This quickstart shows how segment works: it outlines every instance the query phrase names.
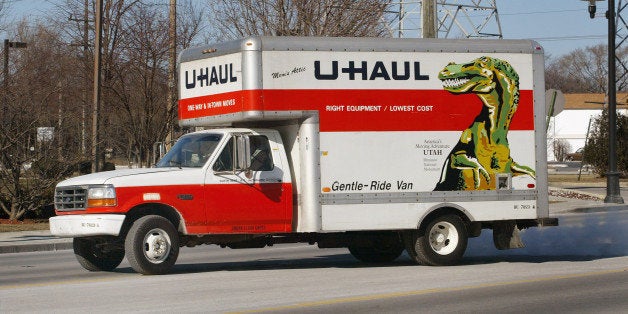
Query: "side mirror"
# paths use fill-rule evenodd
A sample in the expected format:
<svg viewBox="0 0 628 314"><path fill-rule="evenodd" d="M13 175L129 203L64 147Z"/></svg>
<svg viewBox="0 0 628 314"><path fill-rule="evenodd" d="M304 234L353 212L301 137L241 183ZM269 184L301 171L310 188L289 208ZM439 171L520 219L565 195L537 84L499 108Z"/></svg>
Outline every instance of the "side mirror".
<svg viewBox="0 0 628 314"><path fill-rule="evenodd" d="M236 170L245 171L249 169L251 165L250 150L250 141L248 135L238 135L235 139L236 141L235 146L236 148L234 152L235 156L234 160L236 160Z"/></svg>

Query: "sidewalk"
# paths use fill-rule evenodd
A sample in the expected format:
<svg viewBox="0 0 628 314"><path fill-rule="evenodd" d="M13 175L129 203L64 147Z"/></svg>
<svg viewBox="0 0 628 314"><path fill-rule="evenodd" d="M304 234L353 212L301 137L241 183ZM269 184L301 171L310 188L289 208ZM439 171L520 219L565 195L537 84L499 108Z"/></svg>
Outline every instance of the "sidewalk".
<svg viewBox="0 0 628 314"><path fill-rule="evenodd" d="M628 210L628 204L606 204L603 202L604 196L585 192L579 190L550 187L550 201L549 208L551 217L580 213L624 210ZM41 230L39 231L7 232L0 232L0 254L5 253L11 253L64 250L68 250L72 249L72 238L60 238L52 236L48 230Z"/></svg>
<svg viewBox="0 0 628 314"><path fill-rule="evenodd" d="M52 236L49 230L39 230L37 231L5 232L0 232L0 254L5 253L18 253L25 252L48 251L65 250L72 249L72 238L60 238Z"/></svg>
<svg viewBox="0 0 628 314"><path fill-rule="evenodd" d="M605 195L590 193L571 188L567 189L554 187L550 187L549 206L550 216L554 217L555 216L569 214L598 212L624 210L628 210L628 204L610 204L604 203ZM628 201L624 196L624 202ZM564 194L566 197L559 196Z"/></svg>

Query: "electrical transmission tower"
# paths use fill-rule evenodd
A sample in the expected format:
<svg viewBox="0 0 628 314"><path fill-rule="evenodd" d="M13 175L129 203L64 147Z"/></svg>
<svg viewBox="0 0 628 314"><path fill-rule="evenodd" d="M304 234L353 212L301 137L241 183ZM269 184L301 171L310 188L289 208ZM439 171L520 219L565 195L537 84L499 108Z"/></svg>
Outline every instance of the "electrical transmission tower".
<svg viewBox="0 0 628 314"><path fill-rule="evenodd" d="M389 12L394 15L389 24L393 35L399 37L429 37L452 38L503 38L495 0L401 0L392 4L394 10ZM432 20L436 29L436 34L425 31L429 26ZM430 36L424 36L420 34L427 34ZM433 19L429 17L433 14Z"/></svg>
<svg viewBox="0 0 628 314"><path fill-rule="evenodd" d="M623 18L622 13L628 13L628 5L625 1L619 0L617 7L616 20L616 39L615 52L620 51L628 45L628 22ZM623 60L620 55L619 57L616 53L615 57L618 67L621 67L621 71L618 72L622 73L616 77L616 82L625 82L626 78L628 74L628 67L627 60Z"/></svg>

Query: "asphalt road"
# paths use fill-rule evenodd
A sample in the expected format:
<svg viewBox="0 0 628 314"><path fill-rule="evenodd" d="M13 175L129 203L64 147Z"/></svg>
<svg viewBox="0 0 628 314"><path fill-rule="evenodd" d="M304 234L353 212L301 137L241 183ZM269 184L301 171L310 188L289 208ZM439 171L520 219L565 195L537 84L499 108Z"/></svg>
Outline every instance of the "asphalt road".
<svg viewBox="0 0 628 314"><path fill-rule="evenodd" d="M405 256L388 265L370 265L357 262L343 249L320 249L306 245L283 245L262 249L234 250L208 246L183 249L173 274L160 276L142 276L134 273L126 261L113 273L91 273L80 268L71 251L5 254L0 255L0 313L25 312L62 312L67 313L90 312L235 312L240 311L313 312L482 312L486 311L505 312L621 312L628 308L628 256L625 242L628 213L617 212L567 216L560 221L562 226L523 233L528 249L498 252L486 245L491 233L472 240L462 265L453 267L431 267L415 265Z"/></svg>
<svg viewBox="0 0 628 314"><path fill-rule="evenodd" d="M430 313L593 313L623 313L628 307L628 290L625 283L628 282L628 272L603 271L561 276L553 276L524 280L520 280L447 288L429 289L337 299L306 303L283 307L264 309L271 313L372 313L376 312L413 313L419 312Z"/></svg>

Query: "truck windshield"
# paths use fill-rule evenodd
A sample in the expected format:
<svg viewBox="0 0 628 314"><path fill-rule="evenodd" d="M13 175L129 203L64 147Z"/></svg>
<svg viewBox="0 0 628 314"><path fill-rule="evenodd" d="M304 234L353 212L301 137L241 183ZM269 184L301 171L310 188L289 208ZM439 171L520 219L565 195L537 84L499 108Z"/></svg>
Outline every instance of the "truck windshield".
<svg viewBox="0 0 628 314"><path fill-rule="evenodd" d="M181 137L162 159L154 167L191 167L198 168L204 165L215 149L223 135L215 134L208 134L192 134Z"/></svg>

